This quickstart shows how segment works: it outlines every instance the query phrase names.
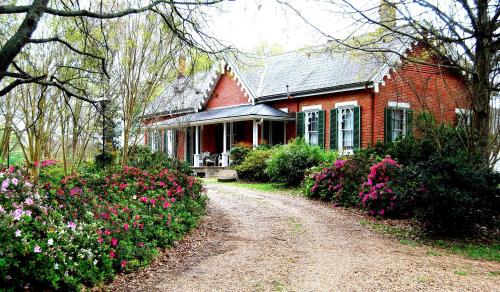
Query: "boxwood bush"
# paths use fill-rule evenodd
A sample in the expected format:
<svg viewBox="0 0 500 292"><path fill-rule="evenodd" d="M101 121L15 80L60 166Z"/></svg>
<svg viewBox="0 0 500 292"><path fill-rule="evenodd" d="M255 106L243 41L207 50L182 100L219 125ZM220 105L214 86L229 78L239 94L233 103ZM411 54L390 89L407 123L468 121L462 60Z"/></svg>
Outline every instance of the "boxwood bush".
<svg viewBox="0 0 500 292"><path fill-rule="evenodd" d="M250 151L245 157L243 161L234 168L238 173L238 178L244 180L248 181L263 182L269 182L269 177L266 172L267 162L270 157L272 152L271 147L266 149L258 149Z"/></svg>
<svg viewBox="0 0 500 292"><path fill-rule="evenodd" d="M317 146L311 146L305 143L303 139L293 139L286 145L275 147L267 164L267 173L272 181L285 184L289 186L299 186L304 178L305 171L311 167L318 166L326 160L332 157L336 154L325 154L325 152Z"/></svg>

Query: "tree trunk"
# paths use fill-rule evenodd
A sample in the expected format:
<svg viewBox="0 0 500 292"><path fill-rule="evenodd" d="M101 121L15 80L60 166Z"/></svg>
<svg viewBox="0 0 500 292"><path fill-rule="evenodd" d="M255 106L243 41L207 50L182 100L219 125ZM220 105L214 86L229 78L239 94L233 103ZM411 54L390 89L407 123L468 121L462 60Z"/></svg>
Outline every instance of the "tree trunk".
<svg viewBox="0 0 500 292"><path fill-rule="evenodd" d="M474 61L476 70L472 77L471 91L473 110L472 125L473 133L472 138L474 144L472 154L480 158L487 164L490 157L489 145L490 131L490 99L489 80L492 70L491 66L492 54L490 50L492 43L491 34L488 33L489 26L488 7L488 1L484 0L477 0L477 26L478 32L476 38L475 57L477 58Z"/></svg>

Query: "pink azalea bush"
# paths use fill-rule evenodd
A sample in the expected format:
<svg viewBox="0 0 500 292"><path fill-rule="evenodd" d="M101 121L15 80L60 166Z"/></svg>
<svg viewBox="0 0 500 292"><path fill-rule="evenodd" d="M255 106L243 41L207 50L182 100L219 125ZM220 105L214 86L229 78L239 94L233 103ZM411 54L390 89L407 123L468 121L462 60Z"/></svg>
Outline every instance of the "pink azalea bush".
<svg viewBox="0 0 500 292"><path fill-rule="evenodd" d="M205 199L202 186L197 179L181 171L164 169L157 173L149 173L138 168L126 167L105 176L89 175L85 176L73 175L54 183L54 179L43 182L42 186L33 186L23 174L16 170L5 170L0 172L0 276L3 288L22 289L27 283L41 290L46 289L78 290L83 285L91 286L110 278L116 272L136 269L149 263L158 252L158 248L166 248L196 225L204 210Z"/></svg>
<svg viewBox="0 0 500 292"><path fill-rule="evenodd" d="M305 194L309 197L314 198L318 198L323 200L330 201L338 205L349 206L356 204L357 199L350 191L349 185L351 184L351 178L349 170L353 165L348 161L350 160L340 159L334 162L330 167L321 167L318 171L314 171L306 177L304 182Z"/></svg>
<svg viewBox="0 0 500 292"><path fill-rule="evenodd" d="M396 161L389 156L388 156L371 167L366 181L362 185L359 195L363 208L367 209L370 215L377 216L382 216L382 217L394 214L398 209L398 198L393 188L392 183L397 176L401 167Z"/></svg>

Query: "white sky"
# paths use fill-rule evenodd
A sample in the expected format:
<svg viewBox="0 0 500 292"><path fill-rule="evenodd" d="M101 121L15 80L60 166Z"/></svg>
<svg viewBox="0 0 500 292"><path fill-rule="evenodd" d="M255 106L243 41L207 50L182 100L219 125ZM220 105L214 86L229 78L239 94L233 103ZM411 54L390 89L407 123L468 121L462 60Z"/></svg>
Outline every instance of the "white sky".
<svg viewBox="0 0 500 292"><path fill-rule="evenodd" d="M225 2L220 6L223 11L210 11L211 18L209 23L214 35L232 46L245 51L251 51L261 43L278 44L285 52L311 45L317 45L326 42L326 38L316 31L302 20L291 10L282 5L278 4L276 0L237 0L232 2ZM316 25L332 33L342 27L332 12L325 9L326 7L316 0L295 0L290 2Z"/></svg>

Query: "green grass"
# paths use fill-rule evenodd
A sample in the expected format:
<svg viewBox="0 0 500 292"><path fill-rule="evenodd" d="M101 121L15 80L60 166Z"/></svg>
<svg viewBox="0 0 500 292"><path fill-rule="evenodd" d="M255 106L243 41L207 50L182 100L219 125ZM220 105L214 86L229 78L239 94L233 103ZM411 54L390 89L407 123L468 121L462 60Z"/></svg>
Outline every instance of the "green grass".
<svg viewBox="0 0 500 292"><path fill-rule="evenodd" d="M482 259L500 262L500 243L496 242L497 243L488 244L472 242L458 242L443 240L436 240L432 242L436 245L440 247L455 254L459 254L473 259Z"/></svg>
<svg viewBox="0 0 500 292"><path fill-rule="evenodd" d="M215 179L203 179L204 182L208 183L212 183L223 184L232 186L245 188L259 191L268 192L287 192L291 194L295 194L299 191L297 189L289 188L286 187L281 184L271 183L257 183L237 181L238 182L219 182Z"/></svg>
<svg viewBox="0 0 500 292"><path fill-rule="evenodd" d="M412 246L426 245L431 248L427 253L428 256L440 256L442 255L439 249L455 254L458 254L468 258L480 260L486 260L500 262L500 242L496 241L490 244L473 241L467 242L463 240L438 240L424 236L415 230L392 226L386 224L382 221L376 222L365 219L360 220L361 225L370 227L371 229L380 234L390 235L396 237L401 244Z"/></svg>
<svg viewBox="0 0 500 292"><path fill-rule="evenodd" d="M458 268L454 270L454 274L461 276L468 276L469 274L470 273L466 270L464 269L460 269Z"/></svg>

